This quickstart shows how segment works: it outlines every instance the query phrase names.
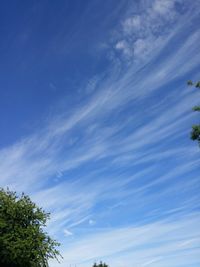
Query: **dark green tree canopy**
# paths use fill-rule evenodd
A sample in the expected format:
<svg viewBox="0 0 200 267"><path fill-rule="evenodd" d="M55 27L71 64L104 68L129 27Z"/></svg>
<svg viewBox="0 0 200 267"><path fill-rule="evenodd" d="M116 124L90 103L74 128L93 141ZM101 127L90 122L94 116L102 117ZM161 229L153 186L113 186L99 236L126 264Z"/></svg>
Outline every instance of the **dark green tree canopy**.
<svg viewBox="0 0 200 267"><path fill-rule="evenodd" d="M198 141L200 147L200 124L197 124L192 126L191 137L192 140ZM200 89L200 81L199 81L195 83L190 80L189 82L188 80L187 84L190 86L193 86L199 89ZM198 106L193 107L193 111L195 111L200 112L200 105Z"/></svg>
<svg viewBox="0 0 200 267"><path fill-rule="evenodd" d="M101 260L99 264L96 263L96 261L93 265L93 267L109 267L104 261L104 264Z"/></svg>
<svg viewBox="0 0 200 267"><path fill-rule="evenodd" d="M49 214L44 212L41 208L37 207L35 203L33 203L29 197L24 194L17 196L16 192L12 192L7 189L7 190L0 189L0 266L9 267L44 267L48 266L48 260L51 258L57 258L60 254L56 248L59 244L55 240L51 239L43 229L46 225L46 222L49 218Z"/></svg>
<svg viewBox="0 0 200 267"><path fill-rule="evenodd" d="M195 83L192 81L190 80L186 83L190 86L195 86L196 88L200 88L200 81L198 81Z"/></svg>

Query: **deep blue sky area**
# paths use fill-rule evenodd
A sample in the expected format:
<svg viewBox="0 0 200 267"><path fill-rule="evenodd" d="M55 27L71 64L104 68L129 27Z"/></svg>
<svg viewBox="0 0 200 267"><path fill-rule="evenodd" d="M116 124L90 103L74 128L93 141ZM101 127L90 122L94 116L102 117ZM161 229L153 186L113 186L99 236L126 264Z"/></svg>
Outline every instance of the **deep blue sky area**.
<svg viewBox="0 0 200 267"><path fill-rule="evenodd" d="M117 3L113 1L43 1L13 1L12 3L2 0L0 12L0 36L1 40L0 49L0 70L1 74L0 78L1 88L0 105L1 121L1 147L15 141L26 133L30 133L33 130L31 126L41 119L41 116L64 95L69 102L76 101L77 93L82 81L86 82L90 77L103 70L109 63L107 58L103 57L99 47L101 42L106 42L111 29L115 24L119 23L119 13L125 9L127 2ZM15 135L11 134L13 125L15 129Z"/></svg>
<svg viewBox="0 0 200 267"><path fill-rule="evenodd" d="M55 261L50 262L50 267L87 267L101 260L114 267L200 267L200 194L199 168L200 164L200 150L197 142L190 140L191 125L199 122L199 114L192 111L192 107L200 103L199 90L186 85L188 80L198 81L200 77L200 15L200 1L178 0L66 0L52 1L42 0L40 1L1 1L0 6L0 187L7 187L20 193L25 192L40 206L51 213L51 219L47 226L48 233L60 242L63 258L59 264Z"/></svg>

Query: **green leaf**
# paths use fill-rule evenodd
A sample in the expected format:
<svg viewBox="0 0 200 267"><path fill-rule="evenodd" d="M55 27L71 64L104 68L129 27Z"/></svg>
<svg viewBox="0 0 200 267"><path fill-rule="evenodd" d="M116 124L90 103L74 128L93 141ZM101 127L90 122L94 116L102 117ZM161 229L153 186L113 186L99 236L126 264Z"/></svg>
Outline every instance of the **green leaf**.
<svg viewBox="0 0 200 267"><path fill-rule="evenodd" d="M60 254L56 248L60 245L54 240L50 238L44 230L46 222L49 218L49 213L45 213L44 210L36 206L36 204L32 202L30 198L24 194L17 196L16 192L0 189L0 266L8 267L43 267L48 266L48 258L56 259Z"/></svg>

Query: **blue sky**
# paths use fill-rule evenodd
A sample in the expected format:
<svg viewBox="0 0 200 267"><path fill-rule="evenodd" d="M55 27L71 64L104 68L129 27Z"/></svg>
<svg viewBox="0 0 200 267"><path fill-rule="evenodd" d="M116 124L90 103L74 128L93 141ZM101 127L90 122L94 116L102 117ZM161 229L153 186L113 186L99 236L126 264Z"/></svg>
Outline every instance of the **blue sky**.
<svg viewBox="0 0 200 267"><path fill-rule="evenodd" d="M186 81L190 79L198 80L200 73L200 17L200 1L174 0L141 0L135 1L121 0L45 1L2 1L0 12L0 138L0 185L19 192L23 191L47 211L51 212L51 220L48 225L48 232L61 243L61 251L64 257L60 265L52 260L50 267L91 266L94 261L102 260L115 267L196 267L200 265L200 241L199 178L200 152L198 144L189 140L191 125L199 121L197 114L192 113L192 106L199 104L199 91L186 87Z"/></svg>

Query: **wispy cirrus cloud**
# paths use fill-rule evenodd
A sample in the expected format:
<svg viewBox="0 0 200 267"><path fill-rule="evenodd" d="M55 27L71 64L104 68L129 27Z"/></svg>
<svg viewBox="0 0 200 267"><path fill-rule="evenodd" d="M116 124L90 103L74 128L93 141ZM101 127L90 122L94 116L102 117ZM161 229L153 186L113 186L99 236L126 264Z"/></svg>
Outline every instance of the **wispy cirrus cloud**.
<svg viewBox="0 0 200 267"><path fill-rule="evenodd" d="M158 261L158 266L167 266L172 262L172 266L176 266L177 258L180 263L183 256L188 265L198 263L199 241L199 236L198 223L199 219L197 215L193 213L193 215L184 217L182 220L173 221L173 217L168 220L158 221L154 223L138 226L130 226L126 228L113 229L105 230L73 242L66 252L64 254L65 261L61 263L61 266L65 266L68 264L78 264L81 266L91 265L95 260L104 259L113 265L115 263L120 266L120 262L129 266L135 265L138 266L145 266L157 263ZM191 261L190 253L191 253L193 257Z"/></svg>
<svg viewBox="0 0 200 267"><path fill-rule="evenodd" d="M51 121L44 128L34 135L29 137L14 145L1 151L1 168L2 184L7 185L20 190L27 190L32 183L32 189L37 190L41 188L59 172L63 173L61 181L67 177L65 173L72 169L75 169L94 160L97 161L111 156L111 162L117 158L121 158L126 157L126 153L131 153L131 157L136 161L141 158L140 162L151 160L144 157L146 152L139 151L146 146L150 146L174 135L180 131L181 127L185 128L186 119L190 120L190 115L184 118L180 115L189 111L195 100L192 94L179 93L179 101L175 101L167 112L168 106L165 101L158 107L158 103L152 104L150 108L154 119L152 117L150 123L146 122L142 125L138 124L140 119L137 105L134 109L131 119L123 122L114 120L108 127L104 125L103 120L110 116L116 109L121 110L130 100L141 99L149 97L155 93L155 89L160 90L161 86L170 82L166 77L170 78L176 67L172 64L175 59L175 55L172 55L159 69L159 73L153 76L151 70L146 77L146 69L144 73L145 80L137 80L133 87L138 89L136 90L131 89L135 78L130 74L135 73L131 67L121 78L116 79L116 77L103 80L99 91L92 97L86 105L79 106L71 116L61 115ZM198 34L193 38L188 37L186 43L181 46L177 55L177 62L180 62L187 54L196 53L196 49L189 50L191 46L197 47ZM81 136L77 137L78 141L74 143L68 142L67 138L72 136L75 129L82 129ZM133 122L137 125L122 139L120 133L125 129L131 125ZM162 70L165 75L159 75ZM172 75L171 80L175 79ZM152 153L155 155L155 149ZM174 97L176 93L171 95ZM96 126L91 128L92 125Z"/></svg>
<svg viewBox="0 0 200 267"><path fill-rule="evenodd" d="M141 1L140 3L130 6L129 12L122 22L122 24L118 40L115 44L115 49L121 51L125 58L129 60L141 61L142 60L147 59L147 57L151 57L155 50L160 51L160 50L174 33L174 24L180 23L180 20L184 21L189 14L191 15L191 8L186 1L180 0L155 0L153 1ZM190 10L190 12L183 14L186 9ZM192 12L196 11L192 7Z"/></svg>
<svg viewBox="0 0 200 267"><path fill-rule="evenodd" d="M189 110L198 102L197 93L183 88L187 77L197 77L200 62L199 51L199 31L196 26L190 29L199 16L196 2L187 10L188 2L180 0L153 1L140 1L137 7L129 10L121 22L121 29L116 29L117 37L113 42L115 51L119 50L128 62L126 66L113 66L115 61L111 62L107 71L93 76L85 86L85 80L78 93L83 94L82 100L71 107L70 111L58 113L51 117L32 134L13 144L0 150L0 168L1 186L8 186L12 189L29 193L36 202L52 213L51 221L48 226L48 230L63 243L64 265L72 263L89 264L95 260L104 259L117 266L127 265L146 266L182 266L198 262L198 226L199 216L198 209L198 183L199 149L189 142L189 131L195 115Z"/></svg>

